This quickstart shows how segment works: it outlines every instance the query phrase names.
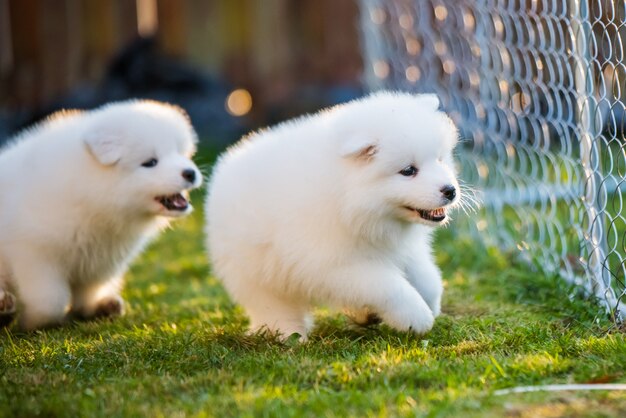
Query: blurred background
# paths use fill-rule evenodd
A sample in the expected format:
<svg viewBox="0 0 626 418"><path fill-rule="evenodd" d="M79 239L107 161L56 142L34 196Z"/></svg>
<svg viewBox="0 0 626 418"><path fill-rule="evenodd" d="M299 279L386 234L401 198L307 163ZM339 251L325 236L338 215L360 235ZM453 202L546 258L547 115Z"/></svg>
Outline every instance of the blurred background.
<svg viewBox="0 0 626 418"><path fill-rule="evenodd" d="M223 145L233 141L249 130L277 122L293 116L351 99L361 94L362 63L358 24L359 14L357 0L4 0L0 0L0 141L57 110L67 108L90 109L110 101L132 98L149 98L177 104L188 111L203 141Z"/></svg>

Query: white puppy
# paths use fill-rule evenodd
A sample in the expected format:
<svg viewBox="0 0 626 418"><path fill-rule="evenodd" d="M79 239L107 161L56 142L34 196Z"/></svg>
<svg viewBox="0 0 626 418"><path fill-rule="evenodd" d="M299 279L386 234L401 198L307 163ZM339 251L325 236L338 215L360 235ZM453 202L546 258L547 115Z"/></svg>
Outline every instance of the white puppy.
<svg viewBox="0 0 626 418"><path fill-rule="evenodd" d="M89 112L62 112L15 138L0 153L0 315L0 321L7 323L17 306L21 306L20 323L25 330L61 323L69 312L85 318L123 314L123 301L119 295L123 275L129 262L158 231L167 225L169 219L190 213L191 209L185 191L200 185L201 176L191 159L198 139L183 110L168 105L149 101L130 101L111 104ZM11 292L17 293L17 301Z"/></svg>
<svg viewBox="0 0 626 418"><path fill-rule="evenodd" d="M264 327L287 336L295 332L306 338L311 324L309 318L312 305L322 303L353 311L358 322L367 322L373 313L395 329L424 333L430 330L439 311L442 292L441 274L434 262L430 247L432 227L446 222L448 208L459 199L452 152L457 140L457 132L449 117L438 111L439 101L435 96L382 92L251 135L225 153L214 168L207 201L207 225L208 247L214 270L234 299L242 305L250 316L253 330Z"/></svg>

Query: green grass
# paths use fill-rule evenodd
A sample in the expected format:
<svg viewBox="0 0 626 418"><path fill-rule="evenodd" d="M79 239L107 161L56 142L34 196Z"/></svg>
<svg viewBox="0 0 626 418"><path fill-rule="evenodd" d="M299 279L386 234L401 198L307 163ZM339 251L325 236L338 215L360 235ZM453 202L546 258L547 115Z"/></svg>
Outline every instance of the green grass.
<svg viewBox="0 0 626 418"><path fill-rule="evenodd" d="M357 328L339 314L321 310L317 312L317 325L308 343L280 342L268 336L245 335L246 319L241 309L232 304L216 279L211 277L203 249L202 212L200 207L191 217L176 223L175 228L166 232L132 265L124 294L128 302L128 315L117 320L75 323L62 328L24 334L13 329L0 331L0 416L12 416L253 416L478 416L543 417L566 416L626 416L626 392L572 392L495 396L494 390L521 385L582 382L626 382L626 336L604 319L586 302L567 300L554 281L513 260L512 255L485 248L453 228L440 231L436 244L438 260L447 279L443 313L428 336L418 337L379 326L366 329Z"/></svg>

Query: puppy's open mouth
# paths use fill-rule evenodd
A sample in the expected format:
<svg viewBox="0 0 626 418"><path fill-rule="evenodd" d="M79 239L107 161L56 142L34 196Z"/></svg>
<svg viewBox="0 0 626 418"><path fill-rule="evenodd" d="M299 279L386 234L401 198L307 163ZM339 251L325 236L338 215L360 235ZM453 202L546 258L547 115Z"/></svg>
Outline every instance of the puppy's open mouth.
<svg viewBox="0 0 626 418"><path fill-rule="evenodd" d="M433 222L442 222L446 217L446 211L444 207L431 210L427 210L415 208L408 206L404 206L405 209L412 211L418 214L422 219Z"/></svg>
<svg viewBox="0 0 626 418"><path fill-rule="evenodd" d="M186 197L180 193L166 196L159 196L154 199L162 204L166 209L173 211L185 211L189 207L189 203Z"/></svg>

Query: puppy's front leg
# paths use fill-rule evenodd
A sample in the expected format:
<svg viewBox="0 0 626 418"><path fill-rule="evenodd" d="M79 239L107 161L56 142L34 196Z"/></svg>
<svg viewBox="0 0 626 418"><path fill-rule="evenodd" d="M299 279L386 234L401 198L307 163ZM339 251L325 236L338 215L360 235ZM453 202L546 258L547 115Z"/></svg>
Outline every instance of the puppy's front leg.
<svg viewBox="0 0 626 418"><path fill-rule="evenodd" d="M435 318L439 315L441 310L441 302L443 291L443 285L440 271L430 256L427 258L418 259L413 259L407 264L406 269L407 281L418 291L430 308Z"/></svg>
<svg viewBox="0 0 626 418"><path fill-rule="evenodd" d="M404 331L409 330L418 334L424 334L432 328L434 321L434 317L429 307L419 293L405 278L402 271L395 266L368 261L364 261L337 270L331 275L333 296L339 298L338 302L349 309L359 309L367 308L377 314L386 323L394 328Z"/></svg>
<svg viewBox="0 0 626 418"><path fill-rule="evenodd" d="M25 330L33 330L39 328L58 325L65 320L70 301L70 291L67 281L54 264L38 258L27 253L22 252L11 258L13 271L16 278L17 288L22 310L19 319L20 327Z"/></svg>
<svg viewBox="0 0 626 418"><path fill-rule="evenodd" d="M262 286L254 285L250 284L245 290L238 290L238 300L244 307L250 318L251 331L256 331L266 329L272 332L276 332L280 334L282 338L287 338L295 333L299 334L302 341L306 340L312 323L309 313L309 306L307 301L302 299L282 295L275 289L268 289Z"/></svg>
<svg viewBox="0 0 626 418"><path fill-rule="evenodd" d="M121 287L122 279L117 277L106 282L84 283L72 287L72 313L83 319L88 319L100 317L110 317L123 315L125 310L124 305L124 301L119 294Z"/></svg>

